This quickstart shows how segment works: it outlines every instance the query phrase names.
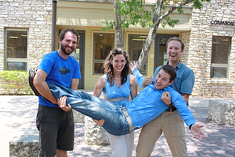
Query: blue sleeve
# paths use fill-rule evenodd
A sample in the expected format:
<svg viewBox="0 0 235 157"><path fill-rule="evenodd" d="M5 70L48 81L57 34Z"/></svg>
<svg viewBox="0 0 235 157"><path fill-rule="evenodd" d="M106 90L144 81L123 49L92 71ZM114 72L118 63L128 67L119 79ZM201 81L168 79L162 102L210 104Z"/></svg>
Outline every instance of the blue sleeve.
<svg viewBox="0 0 235 157"><path fill-rule="evenodd" d="M189 128L190 126L191 125L196 123L196 122L191 112L187 107L187 105L185 101L181 95L177 92L172 89L171 94L172 102L176 108L179 113L179 114Z"/></svg>
<svg viewBox="0 0 235 157"><path fill-rule="evenodd" d="M158 66L155 71L154 74L153 79L155 79L157 75L159 70L161 67L162 66Z"/></svg>
<svg viewBox="0 0 235 157"><path fill-rule="evenodd" d="M46 54L45 57L44 55L41 62L37 69L40 69L46 72L47 74L48 75L52 69L55 63L55 59L53 54L52 56L52 53L48 53L50 54Z"/></svg>
<svg viewBox="0 0 235 157"><path fill-rule="evenodd" d="M142 84L144 80L144 78L141 73L140 73L138 69L134 69L133 71L133 75L134 75L137 81L137 84L142 88L143 88Z"/></svg>
<svg viewBox="0 0 235 157"><path fill-rule="evenodd" d="M72 78L79 79L81 79L80 67L79 62L75 60L75 66L73 67L75 67L74 71L73 76Z"/></svg>

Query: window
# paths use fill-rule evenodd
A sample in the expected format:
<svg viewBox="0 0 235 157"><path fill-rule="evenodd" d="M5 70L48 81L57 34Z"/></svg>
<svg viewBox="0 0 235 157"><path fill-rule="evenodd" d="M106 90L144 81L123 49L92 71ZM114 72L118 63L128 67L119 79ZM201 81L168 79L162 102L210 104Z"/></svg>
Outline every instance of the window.
<svg viewBox="0 0 235 157"><path fill-rule="evenodd" d="M228 78L228 70L229 66L228 61L229 63L229 58L231 43L231 38L229 37L213 37L212 45L212 49L211 66L211 78Z"/></svg>
<svg viewBox="0 0 235 157"><path fill-rule="evenodd" d="M134 61L138 61L138 59L140 55L143 45L147 38L147 36L145 35L129 35L128 43L129 43L128 51L129 55L130 62ZM140 74L147 75L147 60L146 62L143 69L139 71L142 73Z"/></svg>
<svg viewBox="0 0 235 157"><path fill-rule="evenodd" d="M94 33L94 57L93 62L94 66L94 74L103 74L104 72L104 70L103 65L104 61L112 49L113 49L114 45L114 34L95 33Z"/></svg>
<svg viewBox="0 0 235 157"><path fill-rule="evenodd" d="M6 29L6 47L5 60L6 58L5 65L5 69L8 70L27 70L27 39L28 31L25 29Z"/></svg>

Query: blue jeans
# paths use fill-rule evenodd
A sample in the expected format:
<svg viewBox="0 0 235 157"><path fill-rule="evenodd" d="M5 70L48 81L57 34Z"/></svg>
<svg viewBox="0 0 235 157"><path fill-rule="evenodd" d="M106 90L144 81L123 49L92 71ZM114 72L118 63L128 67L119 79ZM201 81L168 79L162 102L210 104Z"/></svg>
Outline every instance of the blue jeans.
<svg viewBox="0 0 235 157"><path fill-rule="evenodd" d="M49 83L50 82L47 83L53 95L56 99L58 99L63 96L67 96L67 99L66 104L70 104L72 108L73 109L85 115L97 120L103 119L106 121L105 122L102 127L109 133L113 135L124 135L130 133L129 124L127 121L120 105L115 105L114 103L104 100L81 91L73 90L69 88L62 86L59 85L55 83Z"/></svg>

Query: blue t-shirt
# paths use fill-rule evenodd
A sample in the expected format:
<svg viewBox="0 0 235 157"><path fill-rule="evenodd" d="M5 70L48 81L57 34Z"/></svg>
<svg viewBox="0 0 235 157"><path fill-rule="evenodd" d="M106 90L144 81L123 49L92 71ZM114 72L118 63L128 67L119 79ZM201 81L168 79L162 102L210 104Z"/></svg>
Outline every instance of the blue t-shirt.
<svg viewBox="0 0 235 157"><path fill-rule="evenodd" d="M50 53L45 55L42 60L38 68L46 72L47 73L46 82L54 82L58 84L69 88L71 87L71 83L73 78L78 79L82 78L81 77L79 64L77 60L70 56L66 59L62 58L58 53L58 51L54 51ZM53 107L58 107L58 105L52 103L43 97L41 96L39 96L39 104L44 106Z"/></svg>
<svg viewBox="0 0 235 157"><path fill-rule="evenodd" d="M108 77L107 78L107 74L105 74L105 79L106 83L105 84L105 89L104 87L103 92L105 97L110 99L122 97L123 98L127 97L126 98L126 100L118 101L113 101L122 106L126 106L127 105L125 104L129 102L129 98L128 98L131 92L130 88L129 75L127 75L127 81L119 87L118 87L114 81L113 81L114 83L112 87L110 83L110 82L107 81Z"/></svg>

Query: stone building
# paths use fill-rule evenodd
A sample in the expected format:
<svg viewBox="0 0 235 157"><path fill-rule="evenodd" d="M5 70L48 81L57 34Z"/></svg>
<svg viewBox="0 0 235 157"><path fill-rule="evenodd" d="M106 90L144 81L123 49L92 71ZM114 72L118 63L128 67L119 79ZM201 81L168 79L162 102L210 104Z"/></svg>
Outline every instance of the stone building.
<svg viewBox="0 0 235 157"><path fill-rule="evenodd" d="M235 2L227 0L211 0L211 3L205 3L202 10L193 9L192 14L192 24L190 34L189 50L187 64L195 73L195 85L193 91L193 95L201 96L214 97L235 97L235 88L234 84L235 78L235 63L234 65L235 57Z"/></svg>
<svg viewBox="0 0 235 157"><path fill-rule="evenodd" d="M73 0L62 0L58 1L44 0L2 0L0 4L0 71L5 70L28 70L31 68L36 68L45 54L50 53L53 48L58 49L58 35L61 30L67 28L74 28L79 34L79 40L76 51L72 54L79 62L81 66L82 79L79 82L79 89L93 90L97 80L103 73L102 63L110 50L115 47L115 30L101 31L102 26L101 21L110 20L114 20L113 5L109 0L93 0L89 1ZM211 0L210 4L206 2L201 10L187 6L183 7L184 13L182 14L175 12L171 15L172 18L179 19L179 23L173 28L160 26L157 33L155 41L149 53L143 76L152 76L156 67L161 64L165 64L167 60L166 51L166 40L173 36L177 36L184 40L186 46L184 53L181 58L182 62L193 70L195 74L195 84L192 96L221 97L235 98L234 74L235 70L235 3L231 0ZM124 48L129 54L131 61L137 60L143 44L148 34L148 29L144 28L131 26L123 32L124 42ZM56 16L55 23L53 23L53 12Z"/></svg>

